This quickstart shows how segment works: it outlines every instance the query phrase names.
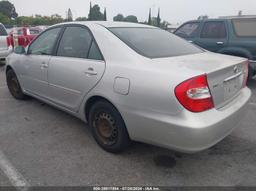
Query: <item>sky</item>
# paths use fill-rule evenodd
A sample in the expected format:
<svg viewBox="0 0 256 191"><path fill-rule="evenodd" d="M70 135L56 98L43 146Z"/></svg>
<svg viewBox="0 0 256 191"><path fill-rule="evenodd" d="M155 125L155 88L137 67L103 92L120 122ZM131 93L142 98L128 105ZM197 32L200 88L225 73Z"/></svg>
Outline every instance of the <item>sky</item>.
<svg viewBox="0 0 256 191"><path fill-rule="evenodd" d="M201 15L207 15L212 18L216 18L222 16L237 15L240 9L245 14L252 14L256 15L256 0L92 0L92 4L98 4L102 10L106 7L107 11L108 20L112 20L113 17L119 13L121 13L125 16L130 15L136 15L139 21L146 21L148 18L149 9L152 8L152 16L156 16L159 7L161 11L161 18L173 24L183 22L194 19ZM71 8L74 18L88 16L90 0L59 0L61 1L53 0L9 0L15 5L17 13L20 15L29 16L37 14L44 15L51 15L56 13L65 17L68 8Z"/></svg>

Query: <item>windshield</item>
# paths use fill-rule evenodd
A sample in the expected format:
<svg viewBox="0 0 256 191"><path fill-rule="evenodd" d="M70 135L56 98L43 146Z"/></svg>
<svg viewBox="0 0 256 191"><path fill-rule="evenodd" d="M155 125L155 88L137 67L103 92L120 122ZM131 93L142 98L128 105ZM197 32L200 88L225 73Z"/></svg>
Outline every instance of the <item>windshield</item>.
<svg viewBox="0 0 256 191"><path fill-rule="evenodd" d="M203 52L203 50L168 32L157 28L108 28L113 33L125 43L134 50L140 54L149 58L158 58L171 57L185 55L201 53Z"/></svg>

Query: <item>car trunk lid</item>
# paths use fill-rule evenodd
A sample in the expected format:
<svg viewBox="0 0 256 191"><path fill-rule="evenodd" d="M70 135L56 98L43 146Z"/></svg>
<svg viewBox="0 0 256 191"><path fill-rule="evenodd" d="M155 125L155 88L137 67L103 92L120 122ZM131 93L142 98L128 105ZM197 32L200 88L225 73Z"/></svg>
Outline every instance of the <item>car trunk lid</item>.
<svg viewBox="0 0 256 191"><path fill-rule="evenodd" d="M215 108L219 109L223 107L236 97L244 86L244 82L247 77L247 67L248 61L244 58L222 55L209 52L204 53L184 56L156 59L162 63L163 63L162 68L167 69L167 63L172 70L177 71L177 75L182 76L182 80L186 80L200 75L206 74L209 87L213 100ZM172 61L173 65L169 65ZM182 81L178 82L181 83Z"/></svg>
<svg viewBox="0 0 256 191"><path fill-rule="evenodd" d="M234 65L229 66L220 70L209 73L207 75L209 87L214 101L215 106L217 109L221 108L231 101L234 97L239 94L240 90L244 87L245 83L245 81L247 78L247 70L248 70L247 66L248 62L246 61L242 61L238 63L234 63Z"/></svg>

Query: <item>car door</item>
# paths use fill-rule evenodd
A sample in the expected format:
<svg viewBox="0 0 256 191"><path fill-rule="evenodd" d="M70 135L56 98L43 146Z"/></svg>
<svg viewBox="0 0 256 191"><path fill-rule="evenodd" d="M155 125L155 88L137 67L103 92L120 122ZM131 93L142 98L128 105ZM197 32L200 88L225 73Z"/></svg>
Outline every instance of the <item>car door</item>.
<svg viewBox="0 0 256 191"><path fill-rule="evenodd" d="M190 22L186 23L176 30L174 33L175 34L180 37L183 38L192 43L193 42L197 39L199 35L200 23L201 22L194 21L192 22Z"/></svg>
<svg viewBox="0 0 256 191"><path fill-rule="evenodd" d="M48 66L50 58L51 58L54 47L61 29L62 28L58 27L46 31L39 36L29 47L27 53L24 57L23 59L24 71L23 75L21 76L23 84L24 84L24 89L29 92L38 96L44 97L47 95L48 87Z"/></svg>
<svg viewBox="0 0 256 191"><path fill-rule="evenodd" d="M223 21L205 21L202 28L200 36L194 43L205 49L213 52L217 52L221 49L227 46L228 42L228 35L226 23Z"/></svg>
<svg viewBox="0 0 256 191"><path fill-rule="evenodd" d="M78 110L79 106L83 99L86 94L94 87L101 78L104 72L105 68L105 63L102 55L89 29L83 26L77 25L72 25L66 27L61 39L55 56L52 57L49 64L49 71L48 75L49 85L49 97L52 101L61 106L69 110L74 112Z"/></svg>

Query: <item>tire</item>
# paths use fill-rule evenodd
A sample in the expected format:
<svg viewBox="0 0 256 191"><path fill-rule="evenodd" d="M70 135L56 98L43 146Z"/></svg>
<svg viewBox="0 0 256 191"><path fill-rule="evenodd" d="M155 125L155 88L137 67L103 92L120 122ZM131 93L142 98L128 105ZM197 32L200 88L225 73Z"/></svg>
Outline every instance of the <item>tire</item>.
<svg viewBox="0 0 256 191"><path fill-rule="evenodd" d="M129 146L130 142L129 136L126 127L122 118L120 114L115 107L111 104L105 101L99 101L94 104L90 110L89 115L89 125L91 129L94 138L100 147L101 147L108 152L114 153L118 153L123 151Z"/></svg>
<svg viewBox="0 0 256 191"><path fill-rule="evenodd" d="M12 96L16 99L20 100L24 100L28 99L28 96L24 94L22 90L17 77L14 71L13 70L9 70L6 75L6 79L8 88Z"/></svg>

